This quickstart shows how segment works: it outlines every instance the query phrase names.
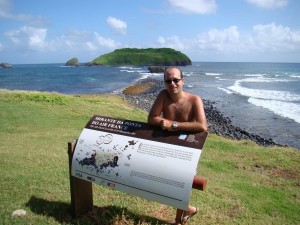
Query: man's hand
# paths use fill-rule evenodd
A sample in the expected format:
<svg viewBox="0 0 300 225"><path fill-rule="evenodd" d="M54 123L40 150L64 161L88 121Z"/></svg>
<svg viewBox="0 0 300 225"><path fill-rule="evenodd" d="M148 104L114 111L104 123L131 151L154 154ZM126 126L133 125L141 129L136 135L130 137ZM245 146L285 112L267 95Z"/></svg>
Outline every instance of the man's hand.
<svg viewBox="0 0 300 225"><path fill-rule="evenodd" d="M172 127L172 121L166 120L161 120L160 123L162 130L167 130L172 131L173 130Z"/></svg>

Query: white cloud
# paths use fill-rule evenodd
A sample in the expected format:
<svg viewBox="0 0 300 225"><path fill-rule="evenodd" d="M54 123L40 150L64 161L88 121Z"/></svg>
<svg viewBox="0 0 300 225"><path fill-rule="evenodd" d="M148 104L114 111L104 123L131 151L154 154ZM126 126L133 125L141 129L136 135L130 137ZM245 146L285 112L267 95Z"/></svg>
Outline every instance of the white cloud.
<svg viewBox="0 0 300 225"><path fill-rule="evenodd" d="M31 15L21 14L14 14L11 12L12 6L10 1L8 0L0 0L0 18L2 18L12 20L17 20L21 21L24 20L28 20L32 19L32 17Z"/></svg>
<svg viewBox="0 0 300 225"><path fill-rule="evenodd" d="M30 49L37 50L44 50L47 46L45 40L47 33L47 29L45 28L37 28L26 26L24 26L17 30L13 30L5 32L5 35L15 44L19 45L26 46Z"/></svg>
<svg viewBox="0 0 300 225"><path fill-rule="evenodd" d="M271 53L275 52L300 51L300 30L292 30L288 27L285 27L281 25L277 25L274 23L263 25L255 25L252 30L251 34L240 33L237 26L232 26L222 30L212 29L207 32L200 34L195 41L197 48L206 50L210 49L215 51L227 53L242 53L265 52Z"/></svg>
<svg viewBox="0 0 300 225"><path fill-rule="evenodd" d="M70 30L65 34L50 41L47 41L47 28L37 28L28 26L24 26L18 29L5 32L5 34L11 41L14 44L9 46L13 47L14 45L15 50L26 50L37 51L58 52L93 52L98 51L102 52L106 50L113 50L119 47L121 44L112 39L103 37L95 32L76 30ZM0 45L0 51L3 46Z"/></svg>
<svg viewBox="0 0 300 225"><path fill-rule="evenodd" d="M97 45L94 43L90 41L86 41L84 44L86 48L90 51L97 51L98 49Z"/></svg>
<svg viewBox="0 0 300 225"><path fill-rule="evenodd" d="M160 47L169 47L183 51L189 55L197 56L198 55L206 56L204 55L228 55L232 58L240 56L247 57L247 55L256 55L258 58L260 54L269 54L270 56L275 53L278 54L288 53L300 54L300 30L293 30L288 27L281 26L274 23L263 25L257 25L252 28L252 32L248 33L241 33L236 25L223 29L212 29L198 35L194 38L182 39L176 36L168 37L159 37L156 44Z"/></svg>
<svg viewBox="0 0 300 225"><path fill-rule="evenodd" d="M127 26L126 22L123 21L110 16L110 17L107 18L107 22L111 29L113 33L117 34L126 35L127 33Z"/></svg>
<svg viewBox="0 0 300 225"><path fill-rule="evenodd" d="M42 16L35 16L28 14L16 14L12 12L13 6L9 0L0 0L0 19L10 20L19 21L24 21L28 23L28 25L32 26L36 26L40 27L41 26L45 26L46 23L47 25L47 19Z"/></svg>
<svg viewBox="0 0 300 225"><path fill-rule="evenodd" d="M10 11L11 11L11 5L10 1L6 0L0 0L0 18L9 18L13 17L13 16Z"/></svg>
<svg viewBox="0 0 300 225"><path fill-rule="evenodd" d="M0 0L0 17L5 18L7 16L9 11L10 11L11 5L9 1L7 0Z"/></svg>
<svg viewBox="0 0 300 225"><path fill-rule="evenodd" d="M63 35L52 41L51 44L52 48L56 51L60 51L60 49L64 49L64 51L76 51L79 49L84 49L87 47L86 43L88 42L92 42L93 33L88 31L82 30L72 29L70 30L69 30Z"/></svg>
<svg viewBox="0 0 300 225"><path fill-rule="evenodd" d="M183 12L189 12L199 14L208 14L213 13L216 11L217 5L215 1L216 0L168 0L169 3L175 8Z"/></svg>
<svg viewBox="0 0 300 225"><path fill-rule="evenodd" d="M167 47L168 48L173 48L177 50L184 50L187 46L183 43L178 36L166 37L162 37L162 36L158 38L157 42L159 46Z"/></svg>
<svg viewBox="0 0 300 225"><path fill-rule="evenodd" d="M103 37L96 32L85 31L79 30L69 30L67 33L61 36L49 44L53 50L58 52L62 49L64 50L62 51L75 52L101 52L109 50L112 50L118 47L119 43L118 43L112 39Z"/></svg>
<svg viewBox="0 0 300 225"><path fill-rule="evenodd" d="M119 44L120 46L121 44L117 42L112 39L108 38L105 38L101 36L97 33L95 31L96 45L97 45L103 48L104 47L108 49L113 49L118 48Z"/></svg>
<svg viewBox="0 0 300 225"><path fill-rule="evenodd" d="M230 51L234 52L240 50L240 34L237 27L236 26L232 26L223 30L213 29L212 29L205 33L200 34L197 38L196 42L198 47L201 49L212 49L223 52L224 51Z"/></svg>
<svg viewBox="0 0 300 225"><path fill-rule="evenodd" d="M300 50L300 31L294 31L287 27L280 25L277 26L274 22L270 24L264 25L257 25L253 27L253 34L252 36L257 48L258 48L262 51L273 51L277 52L294 51Z"/></svg>
<svg viewBox="0 0 300 225"><path fill-rule="evenodd" d="M103 37L97 33L95 31L94 36L94 40L86 41L85 40L83 48L89 50L87 51L96 52L106 50L113 50L121 46L121 44L112 39Z"/></svg>
<svg viewBox="0 0 300 225"><path fill-rule="evenodd" d="M248 2L262 8L271 9L280 8L286 6L288 4L288 0L247 0L247 2Z"/></svg>

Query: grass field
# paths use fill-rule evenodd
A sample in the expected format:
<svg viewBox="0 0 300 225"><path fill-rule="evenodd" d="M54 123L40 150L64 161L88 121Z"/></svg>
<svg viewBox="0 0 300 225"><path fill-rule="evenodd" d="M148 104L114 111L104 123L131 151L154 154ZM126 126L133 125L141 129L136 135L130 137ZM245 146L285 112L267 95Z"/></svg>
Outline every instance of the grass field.
<svg viewBox="0 0 300 225"><path fill-rule="evenodd" d="M27 92L0 90L0 169L1 173L0 182L0 224L101 224L105 225L120 224L165 224L173 219L175 215L175 209L161 204L149 201L98 185L93 185L94 195L94 211L80 218L72 218L70 206L70 191L68 166L67 143L77 138L88 121L95 114L99 115L145 122L147 117L146 112L131 106L121 97L113 95L99 95L71 96L52 93ZM198 167L198 175L206 178L208 182L206 191L192 190L191 204L201 208L200 212L188 224L300 224L300 151L295 149L280 147L261 147L250 141L235 141L209 134ZM28 213L23 217L12 217L12 212L18 209L23 209Z"/></svg>

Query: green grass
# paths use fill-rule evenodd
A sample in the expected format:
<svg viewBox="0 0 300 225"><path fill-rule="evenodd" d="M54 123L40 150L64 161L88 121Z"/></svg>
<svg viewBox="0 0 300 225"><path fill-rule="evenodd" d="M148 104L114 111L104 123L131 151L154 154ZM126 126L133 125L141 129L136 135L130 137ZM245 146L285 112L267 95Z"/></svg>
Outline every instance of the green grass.
<svg viewBox="0 0 300 225"><path fill-rule="evenodd" d="M89 214L79 218L71 218L68 166L67 143L77 138L88 121L94 114L146 122L147 112L134 108L119 96L111 95L101 95L71 96L53 93L25 92L0 90L0 169L1 173L0 182L0 224L155 224L165 224L174 218L175 212L173 208L93 184L94 196L94 210ZM198 167L198 175L206 178L208 182L206 191L192 190L191 204L200 208L201 212L188 223L190 224L300 224L300 151L291 148L275 147L261 147L250 141L234 141L211 134L207 138ZM10 215L16 209L24 209L28 213L25 217L14 218Z"/></svg>

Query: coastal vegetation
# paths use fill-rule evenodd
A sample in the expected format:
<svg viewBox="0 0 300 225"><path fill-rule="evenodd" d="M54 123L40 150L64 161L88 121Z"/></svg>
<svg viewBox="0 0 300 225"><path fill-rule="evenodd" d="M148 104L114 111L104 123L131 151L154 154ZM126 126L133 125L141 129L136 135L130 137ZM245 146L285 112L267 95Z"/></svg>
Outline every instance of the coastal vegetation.
<svg viewBox="0 0 300 225"><path fill-rule="evenodd" d="M133 65L138 66L142 65L143 66L147 65L170 66L182 66L191 65L191 61L189 57L179 51L169 48L150 48L146 49L130 48L124 48L122 49L118 49L110 53L102 55L91 62L90 61L90 65Z"/></svg>
<svg viewBox="0 0 300 225"><path fill-rule="evenodd" d="M93 185L94 197L94 207L93 212L79 218L72 218L70 207L70 194L67 143L78 138L89 119L95 114L99 115L145 122L147 118L147 113L129 104L125 99L118 95L65 95L54 93L0 90L0 169L1 173L0 182L0 224L101 224L105 225L118 224L165 224L174 219L175 212L173 208L133 196L111 189L97 185ZM200 211L188 224L300 224L300 182L300 151L292 148L275 146L269 147L262 147L249 140L238 141L224 138L213 134L209 134L200 159L197 172L198 176L206 178L208 182L205 191L192 190L191 203L200 208ZM12 212L19 209L23 209L28 213L22 217L12 217ZM138 86L136 91L141 91L148 87ZM133 89L129 93L135 93Z"/></svg>

